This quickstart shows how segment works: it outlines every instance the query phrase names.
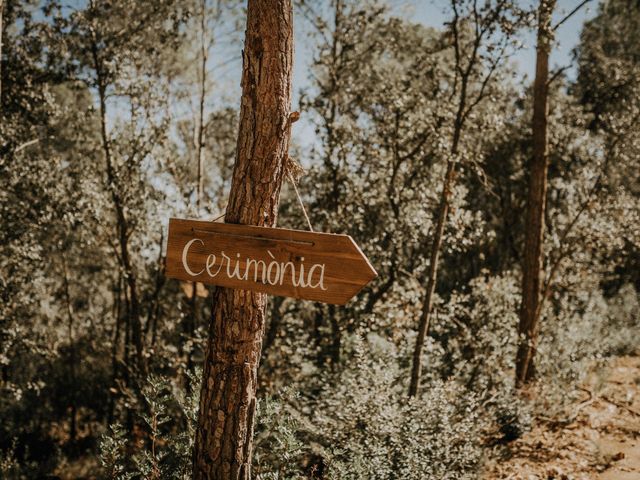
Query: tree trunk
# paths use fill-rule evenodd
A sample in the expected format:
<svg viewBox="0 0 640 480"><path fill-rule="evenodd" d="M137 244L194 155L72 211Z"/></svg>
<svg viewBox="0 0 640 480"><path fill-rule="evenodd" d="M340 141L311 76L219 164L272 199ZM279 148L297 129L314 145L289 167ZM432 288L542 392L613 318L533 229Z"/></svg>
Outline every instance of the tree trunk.
<svg viewBox="0 0 640 480"><path fill-rule="evenodd" d="M410 384L408 394L415 397L418 393L422 367L422 352L425 339L429 329L438 272L440 252L444 237L444 229L446 225L450 208L450 197L456 181L459 148L464 125L473 110L487 95L485 88L489 83L503 54L498 55L484 76L474 80L476 67L483 64L483 56L480 52L484 51L483 40L487 40L486 34L495 30L489 26L493 23L497 28L500 17L508 2L499 2L492 10L481 17L475 1L473 5L473 15L475 24L475 36L472 42L470 56L462 53L463 44L459 28L462 20L457 9L458 1L452 0L451 3L454 14L454 18L450 25L452 31L456 73L451 99L458 91L457 86L459 80L460 86L457 110L453 125L453 133L449 159L443 180L439 206L436 215L434 232L430 250L430 262L427 274L427 283L414 351ZM469 87L474 84L480 84L479 90L474 94L469 94ZM481 71L486 70L482 66Z"/></svg>
<svg viewBox="0 0 640 480"><path fill-rule="evenodd" d="M267 226L275 226L282 181L284 177L289 143L293 36L293 20L291 0L249 0L243 64L241 109L235 166L225 219L227 223ZM204 368L193 464L193 479L250 479L253 425L256 403L257 369L260 357L265 320L266 295L249 291L218 288L215 296Z"/></svg>
<svg viewBox="0 0 640 480"><path fill-rule="evenodd" d="M455 163L449 160L443 183L443 188L437 215L436 227L431 249L426 291L419 323L417 336L413 356L411 377L409 391L409 396L415 397L418 393L422 367L422 353L427 332L429 328L437 277L440 252L444 233L444 229L448 216L451 190L455 180Z"/></svg>
<svg viewBox="0 0 640 480"><path fill-rule="evenodd" d="M448 218L451 193L454 186L457 172L456 165L462 131L464 124L467 101L467 90L470 68L462 79L461 91L454 125L454 129L449 159L444 177L439 206L437 211L436 226L430 252L430 259L425 296L419 321L418 331L413 356L410 384L408 393L410 397L415 397L418 393L422 367L422 353L425 339L429 329L433 303L433 296L436 288L440 253L444 235L444 231Z"/></svg>
<svg viewBox="0 0 640 480"><path fill-rule="evenodd" d="M0 60L2 57L2 51L3 41L2 43L3 35L3 22L4 4L4 0L0 0ZM0 62L0 108L2 104L1 99L2 101L2 69L1 60Z"/></svg>
<svg viewBox="0 0 640 480"><path fill-rule="evenodd" d="M117 287L115 285L113 289L114 297L114 313L115 325L111 350L112 376L112 389L116 390L118 386L117 381L119 377L118 358L117 359L120 339L121 322L122 288L122 274L119 272ZM115 393L110 393L109 401L108 420L108 425L112 424L114 420L115 398Z"/></svg>
<svg viewBox="0 0 640 480"><path fill-rule="evenodd" d="M63 271L63 283L66 308L68 323L69 358L69 371L71 379L71 383L74 389L76 388L76 347L74 343L74 337L73 333L74 323L74 315L70 292L68 269L66 259L63 253L62 259ZM70 407L70 429L69 434L71 443L75 442L77 431L76 419L77 413L77 405L75 391L71 392Z"/></svg>
<svg viewBox="0 0 640 480"><path fill-rule="evenodd" d="M204 139L205 106L207 91L206 87L207 73L206 65L208 58L208 54L206 42L206 0L201 0L200 35L200 88L199 105L196 134L195 139L197 172L196 177L196 216L200 215L203 192ZM184 332L191 346L186 353L186 366L187 374L185 379L188 392L191 391L189 376L193 371L193 341L199 320L198 309L197 283L193 282L191 286L191 295L188 299L189 307L189 314L185 318L185 325Z"/></svg>
<svg viewBox="0 0 640 480"><path fill-rule="evenodd" d="M111 196L116 216L116 224L119 252L119 260L128 289L128 320L132 329L132 338L136 351L136 370L145 372L144 351L141 317L136 278L129 252L129 237L131 233L125 212L125 206L122 198L118 190L116 175L114 168L110 142L106 126L107 118L106 103L107 85L103 69L103 64L98 51L98 40L94 35L92 39L91 50L96 76L97 90L98 90L102 148L105 160L107 188Z"/></svg>
<svg viewBox="0 0 640 480"><path fill-rule="evenodd" d="M547 117L549 52L552 40L551 19L556 0L541 0L538 12L538 21L536 71L534 87L532 130L532 157L530 167L529 190L525 226L525 242L522 269L522 298L518 331L519 339L516 361L516 385L521 386L529 382L534 377L534 359L537 340L540 311L541 274L543 255L544 221L547 184Z"/></svg>
<svg viewBox="0 0 640 480"><path fill-rule="evenodd" d="M206 66L208 58L208 53L206 43L206 0L202 0L201 5L201 22L200 69L200 93L196 142L197 172L196 199L196 214L199 216L203 191L203 175L204 153L204 127L206 92L207 71ZM196 287L194 283L194 297Z"/></svg>

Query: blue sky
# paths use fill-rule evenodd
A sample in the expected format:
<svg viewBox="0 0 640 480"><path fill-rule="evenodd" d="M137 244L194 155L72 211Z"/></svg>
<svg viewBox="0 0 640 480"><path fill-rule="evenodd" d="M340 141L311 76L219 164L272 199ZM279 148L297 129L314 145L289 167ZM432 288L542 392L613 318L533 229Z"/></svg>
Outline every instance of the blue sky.
<svg viewBox="0 0 640 480"><path fill-rule="evenodd" d="M571 64L571 51L577 45L582 26L585 21L593 17L597 12L598 0L591 0L562 25L561 25L556 33L556 44L551 56L551 68ZM447 13L449 2L445 0L391 0L398 12L407 11L407 15L411 15L412 20L433 27L442 27L444 22L448 20ZM517 62L519 70L531 79L535 68L535 32L529 32L524 38L527 48L521 50L514 60ZM583 1L581 0L558 0L554 15L554 24L563 18ZM520 2L523 7L529 7L538 3L527 0Z"/></svg>
<svg viewBox="0 0 640 480"><path fill-rule="evenodd" d="M598 0L592 0L561 25L556 33L556 40L551 57L551 69L571 65L571 52L578 43L582 26L586 20L594 17L597 12ZM444 23L449 20L449 0L388 0L394 14L431 27L442 28ZM309 87L308 74L313 46L308 36L304 35L301 18L296 18L295 22L296 36L293 85L294 91L293 106L296 110L300 90ZM522 76L531 82L535 68L535 31L525 32L522 38L525 45L512 59ZM315 140L313 126L303 118L294 125L293 136L296 143L303 147L312 146ZM558 0L554 15L554 24L558 22L583 1L581 0ZM521 6L526 7L537 4L537 0L521 0ZM570 68L566 73L571 77L576 73Z"/></svg>
<svg viewBox="0 0 640 480"><path fill-rule="evenodd" d="M584 22L594 17L597 12L598 0L592 0L561 25L556 33L556 42L551 57L551 68L564 66L571 64L571 52L578 43L581 30ZM448 14L449 0L389 0L393 13L434 28L442 28L444 24L449 18ZM301 36L301 19L296 19L296 46L294 64L294 88L295 92L308 85L307 74L310 62L310 45L307 36ZM532 80L535 64L535 31L524 34L524 39L526 47L519 51L514 59L520 72ZM554 15L554 24L563 18L583 1L581 0L558 0ZM521 1L523 8L531 5L532 1ZM575 72L568 71L569 76Z"/></svg>
<svg viewBox="0 0 640 480"><path fill-rule="evenodd" d="M241 45L222 42L215 45L210 57L210 70L216 81L215 93L208 101L208 109L214 109L223 105L237 106L240 96L241 58ZM583 24L597 14L599 0L591 0L562 25L556 32L556 41L551 56L551 70L572 64L571 53L578 43ZM450 0L388 0L392 14L435 28L443 28L445 22L449 20ZM314 51L314 37L308 34L306 22L297 11L294 28L295 32L295 50L293 84L293 109L297 110L301 90L309 88L309 69ZM532 82L535 66L535 30L522 33L521 38L525 46L516 53L512 60L525 81ZM294 144L304 148L314 145L316 141L313 125L304 115L295 125L292 132ZM581 0L557 0L553 23L557 23L583 1ZM530 8L537 5L538 0L517 0L523 8ZM565 73L572 78L575 74L575 69L569 69Z"/></svg>

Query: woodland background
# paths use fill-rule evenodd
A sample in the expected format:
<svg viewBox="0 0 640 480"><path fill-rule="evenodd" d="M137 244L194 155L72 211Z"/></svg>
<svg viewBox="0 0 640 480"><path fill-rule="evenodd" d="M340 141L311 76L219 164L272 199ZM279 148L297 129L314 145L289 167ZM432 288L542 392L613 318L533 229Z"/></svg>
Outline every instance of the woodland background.
<svg viewBox="0 0 640 480"><path fill-rule="evenodd" d="M544 252L545 293L533 383L523 395L514 384L528 164L531 154L532 80L519 75L513 59L535 27L536 4L503 0L434 2L448 20L440 30L412 22L396 5L374 0L296 1L296 48L303 38L312 60L304 88L295 92L294 105L303 117L294 129L291 156L305 168L298 185L315 230L351 234L376 268L380 277L345 308L271 297L262 357L254 463L255 478L452 479L477 478L486 461L508 455L509 443L537 421L564 416L584 375L613 356L636 353L640 339L640 2L633 0L590 2L596 13L584 25L569 67L551 70L549 109L549 167ZM211 310L206 289L193 296L191 286L163 278L163 246L169 216L215 218L223 212L233 166L238 116L237 78L228 78L241 60L244 4L231 0L180 0L2 1L0 147L0 478L189 478L201 363ZM407 395L443 174L451 158L459 166L446 228L432 321L423 352L419 395ZM308 228L290 184L283 191L279 222L282 227Z"/></svg>

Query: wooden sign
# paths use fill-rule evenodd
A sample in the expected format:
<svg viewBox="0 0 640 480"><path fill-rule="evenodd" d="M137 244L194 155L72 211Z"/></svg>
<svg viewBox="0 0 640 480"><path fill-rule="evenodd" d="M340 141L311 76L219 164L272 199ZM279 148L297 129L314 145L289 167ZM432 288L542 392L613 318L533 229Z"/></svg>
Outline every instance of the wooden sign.
<svg viewBox="0 0 640 480"><path fill-rule="evenodd" d="M335 304L345 304L369 282L376 277L377 273L350 236L283 229L229 224L170 218L166 262L166 276L181 280L215 285L232 288L258 291L272 294Z"/></svg>

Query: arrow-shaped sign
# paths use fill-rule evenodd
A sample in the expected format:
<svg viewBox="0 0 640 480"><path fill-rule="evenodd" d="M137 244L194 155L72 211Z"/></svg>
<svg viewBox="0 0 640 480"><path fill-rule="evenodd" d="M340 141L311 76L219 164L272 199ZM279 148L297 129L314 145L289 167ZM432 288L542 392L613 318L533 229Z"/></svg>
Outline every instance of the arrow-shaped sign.
<svg viewBox="0 0 640 480"><path fill-rule="evenodd" d="M344 305L378 274L350 236L285 229L238 225L171 218L169 224L169 230L166 260L166 275L180 280L198 282L232 288L261 291L270 294Z"/></svg>

